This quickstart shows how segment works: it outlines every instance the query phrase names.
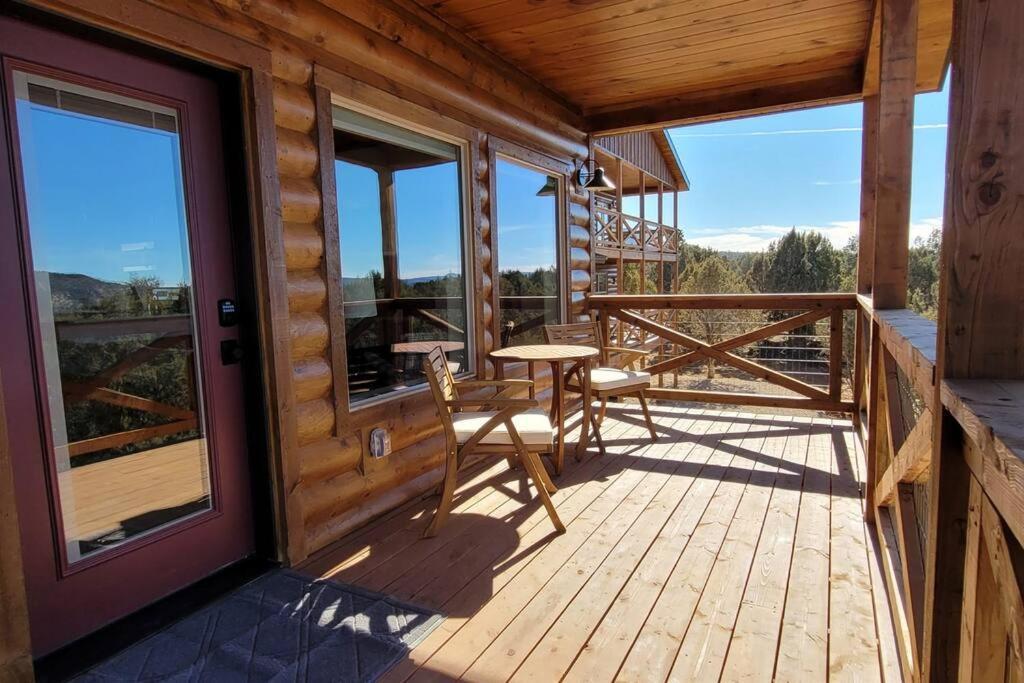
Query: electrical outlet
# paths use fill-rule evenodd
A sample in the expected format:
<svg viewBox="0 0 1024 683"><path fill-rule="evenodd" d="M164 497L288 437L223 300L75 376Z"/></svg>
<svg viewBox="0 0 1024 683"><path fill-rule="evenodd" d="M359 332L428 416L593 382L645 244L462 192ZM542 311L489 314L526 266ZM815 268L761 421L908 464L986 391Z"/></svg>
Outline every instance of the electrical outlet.
<svg viewBox="0 0 1024 683"><path fill-rule="evenodd" d="M383 458L391 454L391 441L389 432L386 429L377 427L371 431L369 437L369 452L371 457L375 459Z"/></svg>

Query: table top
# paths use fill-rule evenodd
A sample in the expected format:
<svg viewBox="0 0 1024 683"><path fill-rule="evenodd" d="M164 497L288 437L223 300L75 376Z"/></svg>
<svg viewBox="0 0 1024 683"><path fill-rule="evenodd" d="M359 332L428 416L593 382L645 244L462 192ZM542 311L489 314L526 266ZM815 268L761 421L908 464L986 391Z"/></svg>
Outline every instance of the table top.
<svg viewBox="0 0 1024 683"><path fill-rule="evenodd" d="M439 346L444 353L462 350L465 348L464 342L450 341L417 341L415 342L401 342L392 344L391 349L392 353L427 354Z"/></svg>
<svg viewBox="0 0 1024 683"><path fill-rule="evenodd" d="M547 344L527 345L513 346L493 351L488 354L490 358L506 361L547 361L580 360L596 357L600 353L597 348L579 345Z"/></svg>

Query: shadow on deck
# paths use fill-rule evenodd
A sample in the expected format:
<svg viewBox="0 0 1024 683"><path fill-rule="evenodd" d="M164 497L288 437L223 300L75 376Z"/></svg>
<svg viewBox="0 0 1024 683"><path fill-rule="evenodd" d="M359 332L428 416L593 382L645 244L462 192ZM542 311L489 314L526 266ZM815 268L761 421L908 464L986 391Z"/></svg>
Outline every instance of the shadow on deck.
<svg viewBox="0 0 1024 683"><path fill-rule="evenodd" d="M661 438L652 443L632 405L613 407L602 429L608 453L601 458L594 447L580 463L570 458L553 497L568 532L557 537L520 471L510 471L502 458L465 469L452 517L436 539L420 539L438 499L432 497L412 502L316 555L301 570L385 593L440 610L448 619L391 671L387 680L510 680L754 680L899 679L899 669L872 531L863 522L864 463L847 420L768 415L658 405L652 411Z"/></svg>

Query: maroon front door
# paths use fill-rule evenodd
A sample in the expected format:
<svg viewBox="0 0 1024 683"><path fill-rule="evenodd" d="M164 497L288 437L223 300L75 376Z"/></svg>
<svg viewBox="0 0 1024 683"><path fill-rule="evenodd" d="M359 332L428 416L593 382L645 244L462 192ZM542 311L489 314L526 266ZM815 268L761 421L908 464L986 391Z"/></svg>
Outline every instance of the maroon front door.
<svg viewBox="0 0 1024 683"><path fill-rule="evenodd" d="M253 535L240 368L230 350L239 333L230 316L235 286L218 86L194 73L0 16L0 316L0 367L13 461L34 652L43 655L253 552Z"/></svg>

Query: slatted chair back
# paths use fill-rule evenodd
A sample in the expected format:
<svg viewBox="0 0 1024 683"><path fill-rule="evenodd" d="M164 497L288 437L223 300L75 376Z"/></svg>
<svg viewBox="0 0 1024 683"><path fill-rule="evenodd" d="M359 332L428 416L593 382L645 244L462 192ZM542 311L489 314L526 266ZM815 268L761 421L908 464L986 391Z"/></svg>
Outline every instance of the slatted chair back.
<svg viewBox="0 0 1024 683"><path fill-rule="evenodd" d="M447 402L457 398L454 386L454 379L448 366L447 359L439 345L428 353L423 362L423 368L435 400L440 418L444 428L449 449L456 449L457 445L452 416L452 408Z"/></svg>
<svg viewBox="0 0 1024 683"><path fill-rule="evenodd" d="M595 322L582 322L576 323L553 325L545 325L544 329L547 342L551 344L558 344L587 346L599 349L601 365L606 363L604 344L599 324Z"/></svg>

